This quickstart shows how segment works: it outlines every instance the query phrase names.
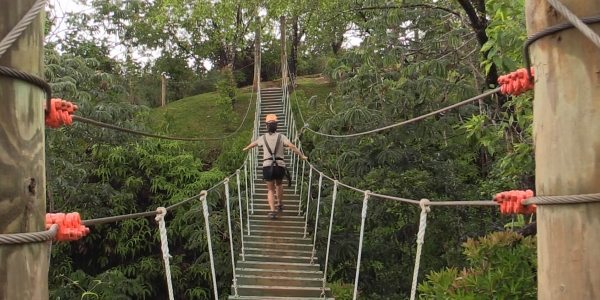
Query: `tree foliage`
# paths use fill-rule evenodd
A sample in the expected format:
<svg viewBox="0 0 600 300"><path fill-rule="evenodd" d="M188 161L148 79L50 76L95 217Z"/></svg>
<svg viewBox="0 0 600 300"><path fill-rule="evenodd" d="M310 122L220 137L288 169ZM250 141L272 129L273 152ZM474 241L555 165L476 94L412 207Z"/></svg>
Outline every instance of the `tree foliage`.
<svg viewBox="0 0 600 300"><path fill-rule="evenodd" d="M298 122L300 110L312 130L335 135L360 133L397 123L461 101L496 85L498 76L522 67L521 45L525 38L523 1L372 1L202 1L163 0L159 1L79 1L90 5L91 11L69 16L67 35L46 46L46 78L51 82L54 94L77 104L81 116L131 129L169 133L168 120L150 120L147 107L159 104L162 72L179 85L169 88L168 99L176 100L199 92L217 90L222 122L230 124L236 84L251 83L256 17L261 14L263 81L279 77L281 49L278 38L279 15L287 16L290 61L297 74L320 73L336 85L336 91L323 98L296 91L299 100L294 110ZM301 137L304 150L318 168L333 178L365 190L412 199L453 200L490 199L494 193L510 189L533 188L532 94L514 96L496 95L422 121L353 138L330 138L306 132ZM224 143L215 162L205 160L196 146L180 142L151 139L77 123L70 126L46 131L49 212L79 211L85 219L153 210L174 204L209 188L239 167L246 155L239 150L249 141L238 138ZM494 292L507 297L533 298L536 290L526 290L535 280L535 240L510 233L509 222L494 209L473 207L434 207L429 215L419 277L430 274L420 286L421 298L475 299ZM157 226L151 218L140 218L94 226L89 236L79 241L53 245L49 288L54 299L165 299L167 294ZM359 286L361 299L401 299L410 295L419 209L399 202L370 198L368 207ZM211 279L204 218L197 200L166 214L175 294L186 299L212 299ZM363 195L340 187L337 196L327 279L339 300L351 295L355 273ZM221 188L209 193L210 219L219 291L227 296L232 277L224 198ZM317 256L324 261L333 188L330 182L323 181L319 223L315 224L316 205L310 204L309 227L317 226ZM123 60L110 56L116 44L107 38L88 39L102 32L117 36L125 51ZM359 47L343 47L349 31L363 39ZM134 56L158 51L159 58L145 62L135 61ZM238 247L239 227L234 219L234 241ZM517 222L520 227L533 220L528 215ZM312 200L317 198L316 181L313 177ZM211 60L216 70L207 71L204 65ZM232 195L238 192L232 183Z"/></svg>

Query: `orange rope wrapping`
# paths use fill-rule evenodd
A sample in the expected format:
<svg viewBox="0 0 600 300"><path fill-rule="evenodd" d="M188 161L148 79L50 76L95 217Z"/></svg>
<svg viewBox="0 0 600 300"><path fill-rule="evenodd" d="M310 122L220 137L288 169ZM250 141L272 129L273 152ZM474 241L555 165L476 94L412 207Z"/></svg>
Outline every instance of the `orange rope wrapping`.
<svg viewBox="0 0 600 300"><path fill-rule="evenodd" d="M58 231L53 240L60 241L71 241L79 239L85 236L89 233L89 228L83 225L82 226L80 215L76 212L66 214L62 213L50 213L46 214L46 229L48 229L54 224L58 225Z"/></svg>
<svg viewBox="0 0 600 300"><path fill-rule="evenodd" d="M500 210L502 214L530 214L536 212L536 204L526 205L522 203L524 199L532 198L534 195L533 191L529 190L523 191L515 190L498 193L495 195L494 200L496 202L500 205Z"/></svg>
<svg viewBox="0 0 600 300"><path fill-rule="evenodd" d="M46 104L44 107L47 111L45 119L45 125L53 128L57 128L63 124L69 126L72 124L72 115L78 108L77 106L67 101L61 99L53 98L50 103L50 109L46 108Z"/></svg>
<svg viewBox="0 0 600 300"><path fill-rule="evenodd" d="M523 93L533 89L534 85L533 80L529 80L529 77L526 69L522 68L508 74L499 77L498 82L501 86L501 93L507 95L519 95ZM534 76L534 70L532 67L531 70L532 76Z"/></svg>

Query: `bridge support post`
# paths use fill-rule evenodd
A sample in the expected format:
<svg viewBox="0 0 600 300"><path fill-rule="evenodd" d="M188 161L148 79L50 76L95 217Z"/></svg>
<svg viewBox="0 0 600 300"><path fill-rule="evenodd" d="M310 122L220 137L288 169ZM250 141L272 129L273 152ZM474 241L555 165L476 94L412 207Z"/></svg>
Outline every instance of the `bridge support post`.
<svg viewBox="0 0 600 300"><path fill-rule="evenodd" d="M280 33L281 55L281 60L282 82L282 89L287 83L288 78L287 77L287 63L286 32L286 17L282 15L281 17L280 15Z"/></svg>
<svg viewBox="0 0 600 300"><path fill-rule="evenodd" d="M45 126L43 106L45 95L40 88L29 83L0 75L0 234L44 231L46 207L45 200L45 157L44 134ZM0 300L29 299L33 300L48 299L48 242L10 245L0 245ZM43 77L43 53L45 11L41 11L20 36L0 58L0 65ZM0 39L4 38L26 14L36 1L31 0L0 1Z"/></svg>
<svg viewBox="0 0 600 300"><path fill-rule="evenodd" d="M548 195L574 195L600 192L600 100L600 49L576 29L572 28L542 38L531 45L531 56L535 73L534 133L536 168L536 194L541 196ZM538 268L538 299L548 300L563 299L591 300L600 298L600 203L581 204L540 205L537 210ZM551 26L568 21L545 0L526 0L526 21L528 36ZM563 4L579 18L600 15L600 1L561 0ZM600 32L600 24L590 25L596 32Z"/></svg>
<svg viewBox="0 0 600 300"><path fill-rule="evenodd" d="M256 25L257 27L255 33L255 51L254 56L255 54L254 65L254 80L253 87L255 91L258 91L261 73L261 52L261 19L257 15L256 20Z"/></svg>

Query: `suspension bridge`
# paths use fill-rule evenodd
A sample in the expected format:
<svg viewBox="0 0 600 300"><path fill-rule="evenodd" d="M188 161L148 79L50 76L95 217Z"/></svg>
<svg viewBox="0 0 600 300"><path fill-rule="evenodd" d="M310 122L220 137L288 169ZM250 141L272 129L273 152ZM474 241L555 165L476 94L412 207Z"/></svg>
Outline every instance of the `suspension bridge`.
<svg viewBox="0 0 600 300"><path fill-rule="evenodd" d="M416 245L416 254L410 299L415 300L422 246L425 241L427 217L433 207L446 206L498 206L503 214L519 214L536 212L536 205L566 204L570 205L600 202L600 195L596 193L574 194L565 193L548 196L536 196L530 191L510 191L498 193L493 200L465 201L437 201L408 199L392 195L385 195L359 189L332 178L312 163L300 159L288 150L286 162L292 170L293 186L285 189L283 202L286 207L277 220L267 218L266 186L259 176L261 149L254 148L248 155L243 165L216 185L176 204L151 211L82 221L77 213L59 214L47 214L42 226L37 225L23 232L1 228L0 247L14 247L18 245L47 244L51 241L71 241L83 238L91 226L133 218L154 217L158 223L166 277L170 300L182 298L174 293L171 277L169 247L164 216L175 208L200 199L204 216L211 267L212 289L216 300L220 297L216 281L209 209L207 203L207 193L222 188L225 192L233 278L229 299L303 299L332 298L331 292L327 285L328 258L337 193L341 188L353 190L363 195L358 252L354 284L353 299L358 299L361 258L368 207L372 201L396 201L419 206L421 210ZM285 71L281 88L260 89L260 76L257 77L253 140L266 132L262 122L266 114L275 113L280 121L280 131L288 136L302 150L301 134L306 130L332 138L349 138L401 126L486 97L494 93L518 94L534 88L532 68L527 57L528 67L499 78L499 88L423 116L366 132L343 136L322 133L305 123L300 127L296 122L289 90L294 87ZM46 92L45 113L45 125L52 127L67 126L76 121L152 137L196 141L207 140L167 137L125 129L76 116L77 107L66 101L52 98L47 83L25 67L20 70L14 65L10 67L0 66L0 75L29 83ZM587 24L599 21L595 19L579 19L558 0L546 1L570 22L546 28L528 39L526 50L537 39L570 28L576 28L595 45L600 47L600 38ZM0 41L0 65L4 55L31 24L41 25L33 22L47 2L38 0ZM329 227L309 229L309 217L318 220L322 206L321 191L325 179L334 184ZM559 293L577 295L576 299L592 299L595 287L588 285L586 290L571 287L585 287L585 282L568 281L571 286L549 287L550 292L540 291L541 299L559 299ZM316 235L320 229L329 232L324 261L319 261L315 254ZM232 210L237 205L239 213L241 246L237 253L233 243ZM18 291L5 285L6 291L0 291L0 296L33 299L28 291ZM42 116L41 105L36 108L37 99L32 92L26 109L37 110ZM18 188L19 195L25 191L35 196L35 181L28 181L27 189ZM5 135L23 138L13 127L2 128ZM562 275L548 268L552 262L546 261L542 267L557 278ZM16 95L12 95L8 107L15 111L24 107L14 106ZM24 155L16 151L4 156L20 158ZM0 159L10 145L1 144ZM544 275L543 284L556 281ZM236 194L230 195L231 185L237 185ZM312 205L316 206L315 215L310 217ZM282 68L286 71L287 61L282 59ZM32 118L31 123L41 124L41 120ZM32 161L40 158L32 156L25 158ZM596 276L589 281L597 283ZM35 299L47 297L39 294ZM551 81L545 73L544 80ZM582 99L582 105L590 104ZM10 139L0 140L6 144ZM554 296L544 298L541 294ZM587 261L592 259L585 253ZM255 67L261 69L259 62ZM551 255L545 252L546 258Z"/></svg>

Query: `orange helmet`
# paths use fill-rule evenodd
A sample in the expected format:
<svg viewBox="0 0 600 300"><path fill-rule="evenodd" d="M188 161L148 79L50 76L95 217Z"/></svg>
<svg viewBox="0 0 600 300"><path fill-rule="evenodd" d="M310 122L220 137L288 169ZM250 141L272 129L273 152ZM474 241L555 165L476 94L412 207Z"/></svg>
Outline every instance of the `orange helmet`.
<svg viewBox="0 0 600 300"><path fill-rule="evenodd" d="M276 122L278 121L276 115L274 114L268 114L265 119L266 124L267 123L270 122Z"/></svg>

